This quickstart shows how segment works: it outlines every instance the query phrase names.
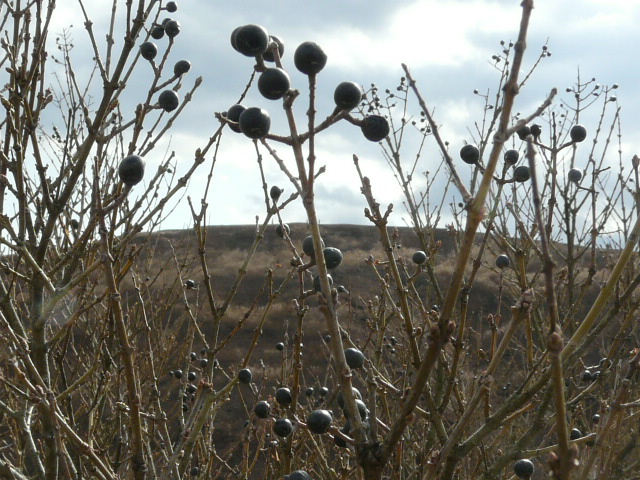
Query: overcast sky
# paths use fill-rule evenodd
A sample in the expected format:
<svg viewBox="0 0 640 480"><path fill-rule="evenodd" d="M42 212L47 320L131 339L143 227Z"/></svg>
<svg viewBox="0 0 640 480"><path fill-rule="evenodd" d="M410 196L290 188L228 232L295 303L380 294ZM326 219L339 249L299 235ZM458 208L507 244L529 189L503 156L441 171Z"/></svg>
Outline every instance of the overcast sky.
<svg viewBox="0 0 640 480"><path fill-rule="evenodd" d="M166 15L178 20L182 28L169 63L184 58L193 63L182 90L187 90L198 75L205 79L194 100L172 130L169 149L175 151L181 169L190 165L195 149L204 144L218 125L213 113L223 111L236 102L254 68L252 60L235 52L228 41L231 31L240 24L257 23L284 40L286 49L283 61L290 74L293 86L304 92L307 78L296 71L291 57L297 45L306 39L320 44L328 55L328 64L318 78L318 118L323 118L333 110L333 88L342 81L354 81L368 88L373 82L383 89L395 89L402 74L401 62L408 64L454 153L470 138L469 129L482 120L484 102L473 90L494 95L499 76L490 59L501 51L500 41L515 41L521 14L520 0L437 0L391 1L387 0L247 1L178 0L178 12ZM636 119L640 104L640 88L637 78L640 2L621 0L538 0L532 16L524 70L529 70L545 44L553 55L543 60L518 100L514 110L528 115L555 86L561 91L556 104L571 98L564 90L575 83L579 72L583 80L595 77L602 86L620 84L616 94L622 109L623 159L640 151L640 124ZM397 205L393 223L403 225L402 196L376 144L366 141L355 126L346 123L317 137L317 161L328 169L318 182L317 197L319 216L322 223L365 223L363 201L351 155L359 154L365 174L371 176L375 194L382 203L392 202ZM247 137L226 132L214 171L213 187L209 197L209 224L247 224L266 214L253 144ZM78 65L88 58L86 36L73 2L67 1L53 25L58 29L72 23ZM271 113L273 133L286 134L281 102L265 100L254 88L243 103L265 108ZM190 217L185 200L164 223L161 228L190 228ZM87 7L98 31L105 28L111 2L99 1ZM265 158L267 181L285 188L285 195L293 190L272 160ZM190 183L188 193L198 203L208 171L206 167ZM304 213L298 204L284 211L285 221L304 221ZM425 155L417 169L422 172L436 167L440 160L437 155ZM299 125L306 125L306 99L303 94L298 100ZM156 165L165 153L161 147L146 158L149 165ZM144 85L144 70L148 65L141 64L134 83ZM275 145L289 163L292 158L285 145ZM156 42L162 48L167 44L165 39ZM130 85L134 98L137 85Z"/></svg>

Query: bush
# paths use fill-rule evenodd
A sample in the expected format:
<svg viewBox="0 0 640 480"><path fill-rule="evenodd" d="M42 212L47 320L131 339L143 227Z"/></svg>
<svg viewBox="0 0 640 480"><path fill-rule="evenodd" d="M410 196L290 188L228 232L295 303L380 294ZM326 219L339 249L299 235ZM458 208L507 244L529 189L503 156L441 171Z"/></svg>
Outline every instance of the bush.
<svg viewBox="0 0 640 480"><path fill-rule="evenodd" d="M307 75L308 89L280 82L271 113L251 105L215 114L220 124L196 152L184 175L177 177L173 152L153 171L148 160L177 117L184 114L202 79L189 80L187 64L178 73L165 62L181 32L178 20L157 21L164 11L158 1L140 1L140 8L122 16L114 9L112 23L126 34L120 45L108 33L108 62L89 19L85 25L95 56L95 71L88 78L73 70L69 35L58 36L59 60L46 52L50 11L33 1L22 11L3 10L4 50L2 145L0 160L0 335L0 472L3 478L184 478L278 478L302 472L310 478L334 478L337 473L368 478L497 478L510 475L534 475L532 465L544 463L555 478L635 478L638 474L637 398L640 355L635 336L638 218L638 156L612 164L606 148L621 129L614 89L578 79L560 106L554 106L555 88L530 114L515 114L514 101L530 75L522 66L532 2L524 0L518 41L500 44L497 93L486 97L471 137L451 151L464 151L462 159L454 158L407 65L395 89L353 89L324 120L316 119L316 82L331 65L320 45L306 41L287 64L280 57L285 45L256 24L242 26L231 34L232 46L255 72L265 72L265 55L283 75L294 66ZM401 231L388 223L394 205L381 206L370 178L366 162L353 158L366 208L364 213L380 241L377 247L332 237L332 227L319 225L314 194L324 171L316 159L315 140L340 122L350 123L363 142L376 141L404 197L411 248L404 250ZM210 155L215 162L227 126L255 146L266 214L255 226L234 231L233 251L215 251L206 237L220 232L208 227L207 186L198 207L188 198L193 226L188 246L181 236L154 232L171 204ZM154 71L141 104L129 105L125 92L140 67ZM292 223L283 235L267 234L274 224L286 225L287 205L301 201L307 216L307 231ZM275 196L264 178L263 161L274 161L288 185ZM238 87L240 101L248 105L260 94L252 81ZM140 56L141 43L170 36L156 54ZM308 97L306 132L293 106ZM271 131L271 117L286 117L289 133ZM55 61L65 70L57 87L47 72ZM285 254L278 262L264 252L271 241ZM600 108L598 125L588 125L584 112ZM549 55L543 46L533 69ZM429 171L419 163L428 151ZM282 157L275 145L291 151Z"/></svg>

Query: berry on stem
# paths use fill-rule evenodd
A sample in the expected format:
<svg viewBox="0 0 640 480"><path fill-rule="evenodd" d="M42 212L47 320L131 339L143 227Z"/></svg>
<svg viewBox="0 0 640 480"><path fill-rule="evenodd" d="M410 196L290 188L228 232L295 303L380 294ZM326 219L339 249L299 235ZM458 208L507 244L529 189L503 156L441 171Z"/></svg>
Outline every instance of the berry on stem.
<svg viewBox="0 0 640 480"><path fill-rule="evenodd" d="M171 112L177 108L179 104L179 97L177 93L173 90L168 89L161 92L158 98L158 103L161 108L167 112Z"/></svg>
<svg viewBox="0 0 640 480"><path fill-rule="evenodd" d="M333 418L331 414L328 410L315 410L308 415L306 421L307 426L311 432L317 434L321 434L325 433L328 429L332 422Z"/></svg>
<svg viewBox="0 0 640 480"><path fill-rule="evenodd" d="M578 169L572 168L568 173L568 180L574 183L579 183L582 178L582 172Z"/></svg>
<svg viewBox="0 0 640 480"><path fill-rule="evenodd" d="M341 389L338 393L336 398L338 406L342 409L344 409L344 399L343 394ZM356 387L352 387L352 393L356 400L362 400L362 397L361 393Z"/></svg>
<svg viewBox="0 0 640 480"><path fill-rule="evenodd" d="M290 89L290 78L286 71L280 68L274 68L267 68L260 76L258 80L258 90L264 97L270 100L277 100L282 98Z"/></svg>
<svg viewBox="0 0 640 480"><path fill-rule="evenodd" d="M327 269L332 269L338 267L341 263L343 259L343 255L341 251L334 247L328 247L323 249L323 253L325 260Z"/></svg>
<svg viewBox="0 0 640 480"><path fill-rule="evenodd" d="M242 113L246 108L246 107L240 104L236 104L229 108L229 109L226 113L226 118L231 121L237 123L239 122L239 118ZM241 133L239 125L229 124L229 126L233 131L237 133Z"/></svg>
<svg viewBox="0 0 640 480"><path fill-rule="evenodd" d="M280 237L284 238L284 233L286 230L287 235L290 236L290 228L288 224L277 224L275 230L277 235Z"/></svg>
<svg viewBox="0 0 640 480"><path fill-rule="evenodd" d="M460 151L460 156L463 161L468 164L476 164L480 157L480 153L478 148L474 145L469 144L462 147Z"/></svg>
<svg viewBox="0 0 640 480"><path fill-rule="evenodd" d="M363 93L362 88L357 84L353 82L341 82L336 88L334 92L334 102L339 109L349 111L358 106L362 99Z"/></svg>
<svg viewBox="0 0 640 480"><path fill-rule="evenodd" d="M416 264L420 265L425 263L427 259L427 254L423 251L416 251L412 256L412 261Z"/></svg>
<svg viewBox="0 0 640 480"><path fill-rule="evenodd" d="M190 70L191 66L190 62L186 60L179 60L174 66L174 74L175 76L179 76L185 74Z"/></svg>
<svg viewBox="0 0 640 480"><path fill-rule="evenodd" d="M165 33L164 27L161 25L156 25L151 29L151 33L150 34L152 38L158 40L164 37Z"/></svg>
<svg viewBox="0 0 640 480"><path fill-rule="evenodd" d="M311 258L315 258L315 252L313 242L313 238L310 234L309 236L305 237L302 244L302 249L305 254ZM324 243L321 238L321 248L325 249L324 248Z"/></svg>
<svg viewBox="0 0 640 480"><path fill-rule="evenodd" d="M292 403L292 398L290 389L285 387L281 387L276 390L275 394L275 398L278 403L282 406L286 406Z"/></svg>
<svg viewBox="0 0 640 480"><path fill-rule="evenodd" d="M536 140L540 137L542 130L541 131L541 126L537 124L533 124L530 128L531 133Z"/></svg>
<svg viewBox="0 0 640 480"><path fill-rule="evenodd" d="M271 120L267 111L258 107L248 107L239 115L239 126L241 131L248 137L252 139L261 139L269 133Z"/></svg>
<svg viewBox="0 0 640 480"><path fill-rule="evenodd" d="M347 363L349 367L353 369L360 368L364 365L365 359L364 354L359 350L355 348L347 348L344 352Z"/></svg>
<svg viewBox="0 0 640 480"><path fill-rule="evenodd" d="M508 268L510 265L510 260L508 256L503 254L501 255L500 255L496 258L495 263L498 268L503 269Z"/></svg>
<svg viewBox="0 0 640 480"><path fill-rule="evenodd" d="M373 142L377 142L381 141L389 135L390 131L389 123L383 116L377 115L368 115L363 119L361 126L361 130L366 139Z"/></svg>
<svg viewBox="0 0 640 480"><path fill-rule="evenodd" d="M118 168L118 174L122 183L128 186L133 186L139 183L144 178L145 162L139 155L129 155L123 159Z"/></svg>
<svg viewBox="0 0 640 480"><path fill-rule="evenodd" d="M312 480L311 477L306 471L302 470L297 470L292 472L285 478L288 480Z"/></svg>
<svg viewBox="0 0 640 480"><path fill-rule="evenodd" d="M530 178L530 172L529 167L525 165L522 165L517 167L514 171L513 176L514 180L521 183L528 181Z"/></svg>
<svg viewBox="0 0 640 480"><path fill-rule="evenodd" d="M280 437L284 438L290 435L293 431L293 427L291 421L285 418L281 418L277 420L274 425L273 428L274 433Z"/></svg>
<svg viewBox="0 0 640 480"><path fill-rule="evenodd" d="M278 52L280 58L282 58L284 53L284 44L280 38L274 35L269 35L269 46L272 42L276 44ZM275 62L275 57L273 53L270 48L266 48L268 49L263 53L263 59L268 62Z"/></svg>
<svg viewBox="0 0 640 480"><path fill-rule="evenodd" d="M158 52L157 46L152 42L145 42L140 45L140 54L145 60L151 61L155 58Z"/></svg>
<svg viewBox="0 0 640 480"><path fill-rule="evenodd" d="M257 55L264 54L267 49L269 38L267 31L261 26L253 24L249 24L236 28L232 34L231 41L233 48L242 54L246 56L252 57Z"/></svg>
<svg viewBox="0 0 640 480"><path fill-rule="evenodd" d="M240 383L244 384L248 384L251 382L252 378L252 372L247 368L243 369L238 372L238 379Z"/></svg>
<svg viewBox="0 0 640 480"><path fill-rule="evenodd" d="M317 293L321 293L321 289L320 276L319 274L313 277L313 285L314 289ZM333 281L332 277L329 273L327 276L330 287L331 286L333 285Z"/></svg>
<svg viewBox="0 0 640 480"><path fill-rule="evenodd" d="M516 132L520 140L524 140L528 137L527 136L531 134L531 128L525 125L521 127L520 127Z"/></svg>
<svg viewBox="0 0 640 480"><path fill-rule="evenodd" d="M277 202L284 190L279 187L274 185L270 189L270 190L269 194L271 199L275 202Z"/></svg>
<svg viewBox="0 0 640 480"><path fill-rule="evenodd" d="M515 463L513 468L514 472L517 477L525 479L529 479L534 472L534 464L528 459L520 459Z"/></svg>
<svg viewBox="0 0 640 480"><path fill-rule="evenodd" d="M165 25L164 23L164 28L165 32L168 37L173 38L177 36L180 32L180 23L175 20L169 20Z"/></svg>
<svg viewBox="0 0 640 480"><path fill-rule="evenodd" d="M570 131L570 135L572 142L579 143L585 140L587 135L587 132L585 127L581 125L576 125L572 127Z"/></svg>
<svg viewBox="0 0 640 480"><path fill-rule="evenodd" d="M313 42L306 41L298 46L294 54L294 64L299 71L307 75L314 75L320 72L325 67L327 60L327 56L320 46Z"/></svg>
<svg viewBox="0 0 640 480"><path fill-rule="evenodd" d="M516 164L519 158L519 152L516 150L510 149L512 150L507 150L504 155L504 160L506 164L512 165Z"/></svg>

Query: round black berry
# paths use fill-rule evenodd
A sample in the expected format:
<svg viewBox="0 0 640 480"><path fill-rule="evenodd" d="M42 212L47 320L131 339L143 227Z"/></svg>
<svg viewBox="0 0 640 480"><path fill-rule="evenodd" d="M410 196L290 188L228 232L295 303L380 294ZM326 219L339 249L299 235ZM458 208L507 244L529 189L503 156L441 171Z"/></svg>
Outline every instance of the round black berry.
<svg viewBox="0 0 640 480"><path fill-rule="evenodd" d="M514 180L521 183L528 181L530 178L530 172L529 167L525 165L522 165L515 168L513 175Z"/></svg>
<svg viewBox="0 0 640 480"><path fill-rule="evenodd" d="M279 237L284 237L284 233L286 230L287 235L290 236L290 228L288 224L278 224L275 229L276 233Z"/></svg>
<svg viewBox="0 0 640 480"><path fill-rule="evenodd" d="M519 157L519 152L516 150L510 149L512 150L507 150L504 155L504 162L510 165L514 165L518 161Z"/></svg>
<svg viewBox="0 0 640 480"><path fill-rule="evenodd" d="M516 132L518 136L521 140L525 140L531 133L531 128L525 125L521 127L516 131Z"/></svg>
<svg viewBox="0 0 640 480"><path fill-rule="evenodd" d="M315 291L321 294L321 290L320 275L316 275L313 279L313 286ZM332 277L329 273L327 276L329 283L330 287L331 286L333 285L333 281Z"/></svg>
<svg viewBox="0 0 640 480"><path fill-rule="evenodd" d="M264 54L267 49L269 38L267 31L259 25L250 24L239 27L232 33L232 46L239 52L246 56L255 56L260 54Z"/></svg>
<svg viewBox="0 0 640 480"><path fill-rule="evenodd" d="M315 410L308 415L306 420L307 426L312 433L318 434L322 434L326 432L331 424L333 419L331 413L327 410Z"/></svg>
<svg viewBox="0 0 640 480"><path fill-rule="evenodd" d="M571 128L570 133L571 140L576 143L577 143L581 142L585 140L587 135L587 131L585 127L581 125L576 125Z"/></svg>
<svg viewBox="0 0 640 480"><path fill-rule="evenodd" d="M254 411L255 415L259 418L263 418L264 419L268 417L270 412L270 405L268 402L264 401L260 401L255 404Z"/></svg>
<svg viewBox="0 0 640 480"><path fill-rule="evenodd" d="M339 109L349 111L358 106L362 100L363 92L361 87L357 84L353 82L341 82L336 88L334 92L334 102Z"/></svg>
<svg viewBox="0 0 640 480"><path fill-rule="evenodd" d="M280 99L290 90L290 78L286 71L280 68L274 68L267 68L260 76L258 80L258 90L264 97L270 100L275 100Z"/></svg>
<svg viewBox="0 0 640 480"><path fill-rule="evenodd" d="M281 437L286 437L292 433L293 427L291 421L285 418L280 418L274 423L273 430L275 434Z"/></svg>
<svg viewBox="0 0 640 480"><path fill-rule="evenodd" d="M299 45L294 54L294 64L299 71L307 75L314 75L320 72L325 67L327 60L327 56L320 46L313 42L306 41Z"/></svg>
<svg viewBox="0 0 640 480"><path fill-rule="evenodd" d="M462 147L460 151L460 156L463 161L468 164L476 164L480 157L480 153L478 148L474 145L469 145L469 144Z"/></svg>
<svg viewBox="0 0 640 480"><path fill-rule="evenodd" d="M289 388L281 387L276 390L275 394L275 398L278 403L282 406L286 406L290 405L292 401L292 397Z"/></svg>
<svg viewBox="0 0 640 480"><path fill-rule="evenodd" d="M240 104L236 104L229 108L229 109L226 113L226 118L231 121L237 123L235 124L229 124L229 126L233 131L237 133L241 133L239 125L235 125L239 122L240 114L247 108Z"/></svg>
<svg viewBox="0 0 640 480"><path fill-rule="evenodd" d="M143 179L145 167L145 162L139 155L129 155L123 159L118 168L118 172L121 182L128 186L132 186L138 184Z"/></svg>
<svg viewBox="0 0 640 480"><path fill-rule="evenodd" d="M302 248L303 252L308 256L311 258L315 258L315 252L313 242L313 238L312 236L308 236L303 239ZM325 249L324 248L324 243L321 238L321 248Z"/></svg>
<svg viewBox="0 0 640 480"><path fill-rule="evenodd" d="M169 89L162 91L158 98L158 103L161 108L167 112L170 112L176 109L179 105L179 97L177 93L172 90Z"/></svg>
<svg viewBox="0 0 640 480"><path fill-rule="evenodd" d="M508 268L510 265L510 260L508 256L503 254L504 255L500 255L496 258L495 263L498 268L503 269Z"/></svg>
<svg viewBox="0 0 640 480"><path fill-rule="evenodd" d="M241 131L248 137L252 139L261 139L269 133L271 121L267 111L258 107L248 107L239 115L239 126Z"/></svg>
<svg viewBox="0 0 640 480"><path fill-rule="evenodd" d="M154 59L158 52L156 45L152 42L145 42L140 45L139 51L140 49L140 55L145 59L150 61Z"/></svg>
<svg viewBox="0 0 640 480"><path fill-rule="evenodd" d="M165 32L168 37L173 38L177 36L180 32L180 23L175 20L169 20L165 25L164 23L164 28Z"/></svg>
<svg viewBox="0 0 640 480"><path fill-rule="evenodd" d="M338 267L341 263L343 259L343 254L339 249L332 247L324 248L323 253L325 260L327 269L332 269Z"/></svg>
<svg viewBox="0 0 640 480"><path fill-rule="evenodd" d="M284 44L280 38L274 35L269 35L269 44L275 43L277 47L279 57L282 58L284 53ZM269 47L263 54L263 60L270 62L275 62L275 57L273 53Z"/></svg>
<svg viewBox="0 0 640 480"><path fill-rule="evenodd" d="M366 139L373 142L379 142L388 136L390 132L389 122L383 116L377 115L368 115L363 120L361 126L361 130Z"/></svg>
<svg viewBox="0 0 640 480"><path fill-rule="evenodd" d="M360 368L364 365L365 359L364 354L359 350L355 348L347 348L344 352L347 363L349 367L353 369Z"/></svg>
<svg viewBox="0 0 640 480"><path fill-rule="evenodd" d="M515 473L517 477L525 479L529 479L533 475L534 469L534 464L528 459L520 459L515 463L513 468Z"/></svg>
<svg viewBox="0 0 640 480"><path fill-rule="evenodd" d="M190 62L186 60L179 60L174 66L174 74L175 76L179 76L185 74L190 70L191 66Z"/></svg>
<svg viewBox="0 0 640 480"><path fill-rule="evenodd" d="M420 265L425 263L427 259L427 254L423 251L416 251L412 256L412 261L417 264Z"/></svg>
<svg viewBox="0 0 640 480"><path fill-rule="evenodd" d="M252 378L252 372L247 368L243 369L238 372L238 379L240 383L244 384L248 384L251 382Z"/></svg>

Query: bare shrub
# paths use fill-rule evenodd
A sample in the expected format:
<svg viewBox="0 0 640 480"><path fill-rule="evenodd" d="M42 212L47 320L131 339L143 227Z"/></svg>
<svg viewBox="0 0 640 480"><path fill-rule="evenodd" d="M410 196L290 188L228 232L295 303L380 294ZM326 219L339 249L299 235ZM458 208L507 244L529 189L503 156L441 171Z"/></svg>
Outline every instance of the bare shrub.
<svg viewBox="0 0 640 480"><path fill-rule="evenodd" d="M638 477L638 343L635 290L638 284L638 156L623 155L616 88L580 78L562 94L553 89L532 112L516 114L515 99L549 53L543 45L529 72L522 67L533 1L525 0L516 42L502 42L493 60L498 76L494 94L478 94L484 104L465 145L448 145L440 135L438 121L406 64L398 85L390 88L343 86L334 111L318 119L316 89L326 59L319 45L305 42L293 55L293 64L308 77L308 86L292 89L284 72L269 70L271 80L260 79L268 68L293 68L281 59L277 43L261 26L244 26L234 34L232 44L256 66L237 98L248 103L257 92L280 101L288 133L273 133L265 110L217 112L218 124L178 177L174 152L157 153L158 146L192 99L202 80L168 64L169 53L179 38L179 23L160 21L170 3L114 1L109 32L96 32L84 7L86 35L95 57L90 73L75 68L69 32L58 35L55 56L46 49L55 2L2 2L3 119L0 164L0 416L0 477L17 480L71 478L281 478L302 470L312 478L484 479L509 477L541 478L548 470L554 479ZM315 141L341 121L377 144L404 199L408 229L388 224L393 205L380 205L365 161L352 158L376 244L354 227L351 239L335 235L336 227L318 224L316 193L324 174ZM254 224L230 232L208 226L207 194L215 183L214 168L223 131L240 129L254 146L265 208ZM196 171L210 172L199 202L186 198L194 225L187 242L182 232L155 232ZM133 104L126 93L144 61L152 70L140 101ZM287 205L300 201L308 219L286 233ZM266 182L263 163L278 164L287 193ZM144 43L163 32L169 37L159 53ZM153 153L162 158L156 171L141 163ZM586 112L598 111L593 125L580 126ZM293 107L305 102L306 119L299 118ZM518 150L518 158L504 158L507 150ZM57 85L46 72L55 65ZM223 241L235 248L221 253Z"/></svg>

